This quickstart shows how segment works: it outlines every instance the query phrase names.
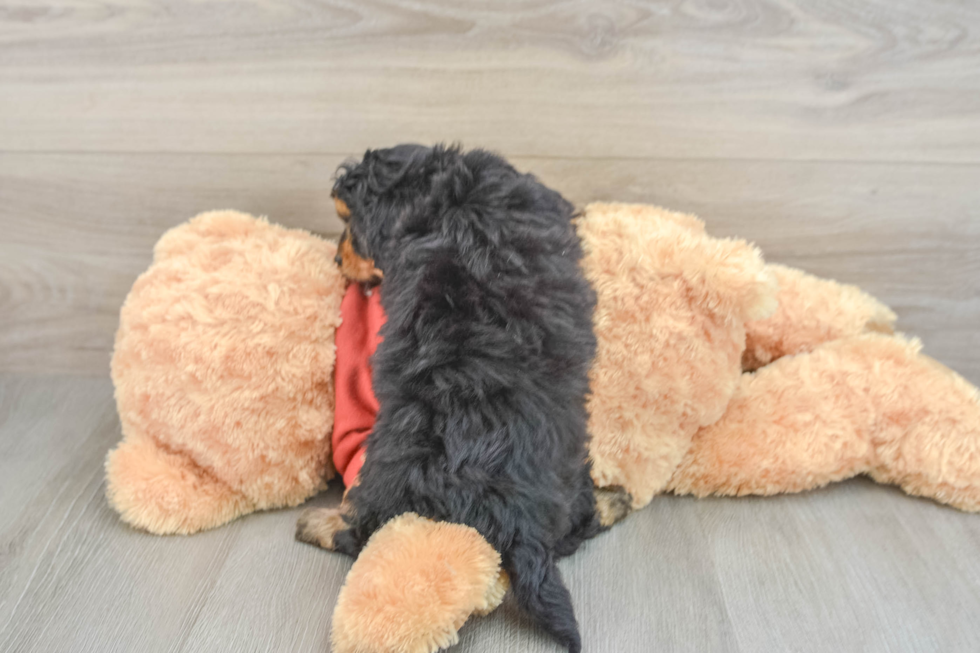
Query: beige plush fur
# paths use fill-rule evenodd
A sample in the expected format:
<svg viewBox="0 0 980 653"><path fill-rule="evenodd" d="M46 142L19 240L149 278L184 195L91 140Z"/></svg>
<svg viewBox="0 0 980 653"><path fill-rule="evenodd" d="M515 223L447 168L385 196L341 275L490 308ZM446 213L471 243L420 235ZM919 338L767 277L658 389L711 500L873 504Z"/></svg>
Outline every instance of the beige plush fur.
<svg viewBox="0 0 980 653"><path fill-rule="evenodd" d="M743 355L743 369L755 370L785 355L806 352L823 343L867 332L893 333L896 316L892 310L857 287L815 277L799 270L771 263L768 268L774 276L779 287L778 308L772 315L764 319L751 321L747 325L745 351Z"/></svg>
<svg viewBox="0 0 980 653"><path fill-rule="evenodd" d="M598 486L622 485L632 496L634 508L646 505L655 494L662 491L686 453L696 431L720 419L738 383L745 340L745 322L769 316L776 308L777 285L757 250L744 241L715 239L706 234L703 223L695 217L649 206L624 204L591 204L579 220L578 229L587 253L582 264L599 297L594 322L599 345L591 376L592 397L589 404L593 477Z"/></svg>
<svg viewBox="0 0 980 653"><path fill-rule="evenodd" d="M690 451L671 481L669 489L677 493L739 495L803 491L866 472L880 482L897 484L911 494L923 495L971 512L980 509L980 399L975 389L951 371L919 353L919 342L873 333L828 342L807 353L783 358L753 374L745 375L723 419L699 432Z"/></svg>
<svg viewBox="0 0 980 653"><path fill-rule="evenodd" d="M223 211L203 214L163 235L155 248L153 265L136 281L122 309L112 363L112 373L124 439L107 458L107 493L111 504L128 523L155 533L188 533L220 525L248 511L299 504L317 491L329 471L329 438L333 415L333 331L339 321L339 306L344 283L333 260L336 245L299 230L289 230L240 213Z"/></svg>
<svg viewBox="0 0 980 653"><path fill-rule="evenodd" d="M475 529L462 525L431 521L409 512L392 520L372 536L351 569L341 590L334 613L331 635L332 648L337 653L429 653L456 643L460 627L472 613L484 614L500 605L508 587L507 576L500 570L500 556Z"/></svg>
<svg viewBox="0 0 980 653"><path fill-rule="evenodd" d="M667 488L678 494L765 495L810 489L864 473L880 482L897 484L911 494L921 495L970 511L980 510L980 400L976 389L952 371L920 353L921 342L891 335L895 316L890 309L856 287L816 278L791 268L770 265L780 282L779 309L769 318L747 324L747 346L743 362L750 371L767 361L776 361L752 374L744 374L723 418L700 431Z"/></svg>
<svg viewBox="0 0 980 653"><path fill-rule="evenodd" d="M743 241L711 238L698 218L642 205L592 204L577 223L586 252L583 265L599 296L595 322L600 348L592 371L591 454L604 520L613 521L629 510L623 489L640 508L661 492L738 495L802 491L861 473L965 510L980 511L980 394L963 378L921 354L919 342L891 335L895 316L887 307L858 289L764 262L758 251ZM254 509L296 504L315 491L326 472L332 409L333 336L343 287L330 243L232 212L207 213L168 233L157 246L154 265L137 281L122 311L112 369L125 439L107 460L108 495L125 521L158 533L189 532L211 527ZM332 640L339 653L427 653L457 642L457 630L470 615L491 611L508 587L497 554L472 528L430 521L411 514L393 519L373 536L349 573L334 615Z"/></svg>

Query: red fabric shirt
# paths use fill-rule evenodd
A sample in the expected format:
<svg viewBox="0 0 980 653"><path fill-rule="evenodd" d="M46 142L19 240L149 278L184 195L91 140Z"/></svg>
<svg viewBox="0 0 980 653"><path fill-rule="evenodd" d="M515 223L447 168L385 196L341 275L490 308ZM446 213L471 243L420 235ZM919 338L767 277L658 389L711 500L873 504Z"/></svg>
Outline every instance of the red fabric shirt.
<svg viewBox="0 0 980 653"><path fill-rule="evenodd" d="M353 484L363 464L366 438L373 428L379 405L372 388L372 371L369 361L381 340L378 332L386 320L377 288L368 292L359 283L350 283L341 304L341 323L336 331L335 394L336 403L332 447L334 465L342 477L346 488Z"/></svg>

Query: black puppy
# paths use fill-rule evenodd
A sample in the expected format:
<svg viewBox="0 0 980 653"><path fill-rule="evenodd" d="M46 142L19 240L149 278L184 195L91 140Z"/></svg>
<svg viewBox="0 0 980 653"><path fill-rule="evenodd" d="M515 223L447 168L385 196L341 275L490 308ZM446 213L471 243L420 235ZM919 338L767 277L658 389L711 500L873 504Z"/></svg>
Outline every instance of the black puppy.
<svg viewBox="0 0 980 653"><path fill-rule="evenodd" d="M603 529L598 516L587 454L587 413L588 373L597 346L591 322L596 296L580 271L581 246L572 223L573 207L558 194L488 151L402 145L389 149L368 151L360 163L343 165L333 191L339 214L347 223L338 258L346 274L358 281L380 284L381 302L388 318L373 363L373 387L380 407L357 484L349 491L343 516L301 518L297 538L356 556L373 532L405 511L474 527L500 554L519 605L573 653L582 648L570 596L554 562Z"/></svg>

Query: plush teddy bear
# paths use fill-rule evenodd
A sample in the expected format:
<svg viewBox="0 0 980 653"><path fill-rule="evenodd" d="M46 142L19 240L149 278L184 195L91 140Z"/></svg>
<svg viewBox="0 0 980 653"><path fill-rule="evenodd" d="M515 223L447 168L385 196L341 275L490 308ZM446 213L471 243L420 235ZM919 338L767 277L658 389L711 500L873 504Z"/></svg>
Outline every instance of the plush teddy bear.
<svg viewBox="0 0 980 653"><path fill-rule="evenodd" d="M698 218L643 205L593 204L577 223L586 253L583 264L599 298L594 322L600 347L592 370L591 455L599 500L628 493L632 510L643 507L658 493L743 495L801 491L861 473L965 510L980 510L980 395L966 380L919 353L919 343L892 334L893 312L860 290L763 262L759 252L743 241L711 238ZM124 521L155 533L189 533L219 525L250 511L298 504L316 492L330 475L331 427L334 421L334 336L341 317L370 340L378 320L367 301L340 309L346 286L332 262L335 246L311 235L229 211L204 214L167 233L156 246L153 266L137 280L122 310L112 369L124 438L107 459L107 494ZM508 588L497 553L471 528L405 514L376 532L352 567L335 610L331 640L336 651L432 651L456 642L458 629L469 616L493 610ZM373 406L337 403L343 432L369 431ZM356 437L335 445L334 455L353 483L360 452ZM364 383L356 361L337 357L337 383Z"/></svg>
<svg viewBox="0 0 980 653"><path fill-rule="evenodd" d="M107 497L124 521L157 534L190 533L214 527L256 510L298 505L317 492L331 475L329 438L333 422L334 336L345 282L333 260L336 246L301 230L289 230L231 210L205 213L165 233L155 246L153 265L137 279L121 310L111 369L124 440L107 457Z"/></svg>

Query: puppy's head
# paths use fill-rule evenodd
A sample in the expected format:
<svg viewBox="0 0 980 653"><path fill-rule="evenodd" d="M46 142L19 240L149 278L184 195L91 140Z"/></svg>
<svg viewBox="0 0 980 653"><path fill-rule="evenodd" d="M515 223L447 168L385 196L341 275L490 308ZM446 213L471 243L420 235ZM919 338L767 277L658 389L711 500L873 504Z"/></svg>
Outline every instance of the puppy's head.
<svg viewBox="0 0 980 653"><path fill-rule="evenodd" d="M396 224L427 196L432 172L432 148L407 143L392 148L367 151L361 161L345 163L340 168L332 193L338 215L345 224L336 259L344 275L355 281L376 284L383 279L386 259L390 257L390 243Z"/></svg>

